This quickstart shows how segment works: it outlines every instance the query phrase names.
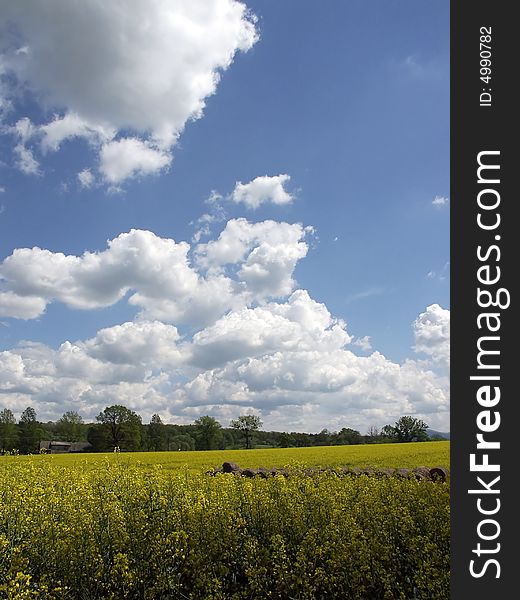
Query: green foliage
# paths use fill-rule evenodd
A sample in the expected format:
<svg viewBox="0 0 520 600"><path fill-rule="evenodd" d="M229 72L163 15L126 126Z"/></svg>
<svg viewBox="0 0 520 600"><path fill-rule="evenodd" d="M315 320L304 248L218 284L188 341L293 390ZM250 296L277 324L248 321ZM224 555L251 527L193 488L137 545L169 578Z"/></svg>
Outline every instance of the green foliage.
<svg viewBox="0 0 520 600"><path fill-rule="evenodd" d="M167 450L167 434L165 426L161 418L158 414L154 414L151 418L147 433L148 448L153 451L160 451Z"/></svg>
<svg viewBox="0 0 520 600"><path fill-rule="evenodd" d="M338 431L337 439L335 443L344 445L345 444L358 444L362 443L362 437L359 431L349 428L343 428L339 433Z"/></svg>
<svg viewBox="0 0 520 600"><path fill-rule="evenodd" d="M97 424L89 427L87 435L87 440L92 446L92 452L105 452L113 449L113 442L108 428L101 424Z"/></svg>
<svg viewBox="0 0 520 600"><path fill-rule="evenodd" d="M22 413L20 418L18 430L19 432L19 437L20 451L26 454L31 453L35 453L39 451L39 443L42 438L43 431L41 425L37 420L37 416L35 410L31 407L27 407Z"/></svg>
<svg viewBox="0 0 520 600"><path fill-rule="evenodd" d="M75 411L66 411L56 423L56 429L63 441L77 442L83 439L83 430L84 430L82 417Z"/></svg>
<svg viewBox="0 0 520 600"><path fill-rule="evenodd" d="M169 446L171 450L186 451L191 451L195 449L195 440L190 435L186 434L179 434L171 438L169 442Z"/></svg>
<svg viewBox="0 0 520 600"><path fill-rule="evenodd" d="M16 420L14 414L10 409L4 408L0 413L0 453L7 451L11 451L18 446L18 431L16 425Z"/></svg>
<svg viewBox="0 0 520 600"><path fill-rule="evenodd" d="M249 479L226 474L212 477L200 472L155 468L146 470L124 462L123 455L113 454L89 470L81 464L67 468L56 466L53 456L3 458L0 464L0 598L141 599L169 598L251 600L277 598L360 600L444 600L449 598L450 521L448 484L391 478L339 477L326 473L313 477L298 476Z"/></svg>
<svg viewBox="0 0 520 600"><path fill-rule="evenodd" d="M195 421L196 430L196 448L199 450L210 450L218 448L222 437L221 425L217 420L210 416L202 416Z"/></svg>
<svg viewBox="0 0 520 600"><path fill-rule="evenodd" d="M113 405L104 409L96 418L99 423L103 426L110 436L110 440L115 448L120 448L126 450L137 450L141 447L142 431L142 421L140 415L121 405Z"/></svg>
<svg viewBox="0 0 520 600"><path fill-rule="evenodd" d="M243 415L238 417L238 419L230 421L233 428L243 432L246 446L246 450L251 448L252 434L262 426L262 422L258 416L254 415Z"/></svg>
<svg viewBox="0 0 520 600"><path fill-rule="evenodd" d="M410 416L403 416L393 426L387 425L382 429L382 434L387 437L392 438L399 442L414 442L425 441L429 439L427 432L428 426L424 421Z"/></svg>

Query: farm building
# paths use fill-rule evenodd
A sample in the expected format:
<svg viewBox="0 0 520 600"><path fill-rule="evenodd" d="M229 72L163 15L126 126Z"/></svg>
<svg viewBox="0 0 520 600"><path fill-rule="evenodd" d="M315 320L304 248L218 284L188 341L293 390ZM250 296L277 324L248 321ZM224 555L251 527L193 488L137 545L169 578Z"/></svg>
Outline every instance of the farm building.
<svg viewBox="0 0 520 600"><path fill-rule="evenodd" d="M51 454L66 453L88 452L92 447L91 443L85 442L72 442L52 441L46 440L48 441L41 441L39 445L39 450L44 451Z"/></svg>

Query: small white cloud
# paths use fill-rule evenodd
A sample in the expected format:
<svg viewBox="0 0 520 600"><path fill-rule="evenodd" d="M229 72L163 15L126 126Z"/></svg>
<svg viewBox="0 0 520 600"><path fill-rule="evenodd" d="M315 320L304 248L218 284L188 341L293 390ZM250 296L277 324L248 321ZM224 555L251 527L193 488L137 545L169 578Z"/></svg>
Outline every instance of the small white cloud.
<svg viewBox="0 0 520 600"><path fill-rule="evenodd" d="M381 287L377 286L373 286L365 290L358 292L353 293L347 296L346 300L347 304L368 298L382 295L385 290Z"/></svg>
<svg viewBox="0 0 520 600"><path fill-rule="evenodd" d="M190 225L194 225L196 228L195 232L192 238L193 243L198 244L202 237L209 236L211 233L211 224L225 221L226 217L226 213L221 203L223 196L215 190L212 190L209 197L206 199L205 203L209 208L208 212L200 216L195 222L191 222Z"/></svg>
<svg viewBox="0 0 520 600"><path fill-rule="evenodd" d="M29 140L35 133L36 129L29 118L25 117L18 120L15 124L11 130L11 132L15 134L23 144Z"/></svg>
<svg viewBox="0 0 520 600"><path fill-rule="evenodd" d="M448 260L443 266L441 270L439 271L432 270L428 272L426 276L428 279L441 281L445 281L449 275L450 262Z"/></svg>
<svg viewBox="0 0 520 600"><path fill-rule="evenodd" d="M215 190L212 190L209 197L206 199L205 203L209 205L218 204L223 198L222 194Z"/></svg>
<svg viewBox="0 0 520 600"><path fill-rule="evenodd" d="M100 126L91 126L75 113L67 113L63 117L55 116L54 120L38 128L38 132L42 137L41 145L43 152L50 151L57 151L64 140L80 137L85 138L94 143L99 143L112 139L116 133L114 129Z"/></svg>
<svg viewBox="0 0 520 600"><path fill-rule="evenodd" d="M448 197L438 196L438 195L432 200L432 204L437 207L441 207L446 205L450 202Z"/></svg>
<svg viewBox="0 0 520 600"><path fill-rule="evenodd" d="M94 181L94 177L90 170L89 169L85 169L80 172L77 175L79 181L81 186L84 188L89 188L93 185Z"/></svg>
<svg viewBox="0 0 520 600"><path fill-rule="evenodd" d="M371 350L372 349L371 340L370 336L364 336L364 337L356 339L353 343L353 345L360 347L363 351L367 352Z"/></svg>
<svg viewBox="0 0 520 600"><path fill-rule="evenodd" d="M100 171L107 182L111 184L118 184L129 178L158 173L169 166L173 156L167 151L154 148L151 143L137 138L123 138L103 145L100 152Z"/></svg>
<svg viewBox="0 0 520 600"><path fill-rule="evenodd" d="M450 360L450 311L442 308L439 304L432 304L414 321L413 326L415 341L414 351L424 353L430 356L434 362L442 366L449 366Z"/></svg>
<svg viewBox="0 0 520 600"><path fill-rule="evenodd" d="M272 202L270 203L281 205L291 203L295 197L284 189L284 185L290 180L290 176L286 174L282 174L275 176L260 176L245 184L237 182L234 190L231 195L231 199L237 203L244 203L248 208L255 209L262 204Z"/></svg>
<svg viewBox="0 0 520 600"><path fill-rule="evenodd" d="M28 175L40 175L39 164L34 157L31 150L20 143L15 146L14 151L17 156L16 165L20 171Z"/></svg>

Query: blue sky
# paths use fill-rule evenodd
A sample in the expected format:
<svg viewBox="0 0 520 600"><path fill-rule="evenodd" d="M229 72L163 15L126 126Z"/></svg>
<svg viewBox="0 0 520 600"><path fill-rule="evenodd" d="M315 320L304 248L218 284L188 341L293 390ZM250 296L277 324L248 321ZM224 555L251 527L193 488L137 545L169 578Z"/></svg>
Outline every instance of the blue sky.
<svg viewBox="0 0 520 600"><path fill-rule="evenodd" d="M71 408L91 419L110 399L131 405L146 418L158 411L166 421L189 422L202 414L212 414L224 423L244 412L258 413L269 428L283 430L381 426L405 413L420 416L437 429L449 429L447 368L449 342L449 2L259 1L242 5L231 0L185 3L174 0L134 0L134 14L125 21L116 1L110 9L55 0L31 14L30 3L23 0L14 8L4 1L0 27L0 189L0 352L0 404L19 412L29 404L50 419ZM160 240L171 240L190 244L179 271ZM133 229L149 231L154 237L122 238L117 251L107 253L107 242ZM96 273L85 274L80 265L84 251L100 260ZM243 249L227 262L222 258L239 239ZM135 356L123 358L116 350L136 343ZM225 357L217 363L199 348L204 346ZM163 362L164 347L175 347L176 357ZM186 277L177 287L167 279L182 271ZM277 377L259 378L276 364ZM237 200L237 181L245 186L241 201ZM27 257L15 249L39 247ZM201 308L203 295L215 309ZM195 286L197 276L208 287ZM308 364L319 365L309 376Z"/></svg>

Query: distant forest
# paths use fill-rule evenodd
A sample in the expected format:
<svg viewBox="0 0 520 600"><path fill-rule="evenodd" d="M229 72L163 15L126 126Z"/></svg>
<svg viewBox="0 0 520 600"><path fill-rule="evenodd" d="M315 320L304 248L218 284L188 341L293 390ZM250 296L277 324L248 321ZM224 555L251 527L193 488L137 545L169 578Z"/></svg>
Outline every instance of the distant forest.
<svg viewBox="0 0 520 600"><path fill-rule="evenodd" d="M9 408L0 409L0 454L15 453L26 454L44 452L49 448L49 442L74 443L67 451L100 452L115 451L181 451L199 450L283 447L300 447L438 440L446 439L439 433L428 434L428 426L422 421L409 416L402 417L393 425L387 425L380 430L372 426L365 436L353 428L343 428L339 431L331 431L324 429L318 433L262 431L260 418L250 415L242 415L225 428L211 416L202 416L192 424L185 425L164 423L159 415L154 414L149 423L143 423L140 415L121 405L106 407L96 418L95 422L85 422L77 412L69 411L56 421L41 422L32 406L25 409L18 420Z"/></svg>

